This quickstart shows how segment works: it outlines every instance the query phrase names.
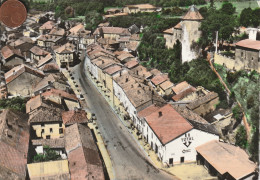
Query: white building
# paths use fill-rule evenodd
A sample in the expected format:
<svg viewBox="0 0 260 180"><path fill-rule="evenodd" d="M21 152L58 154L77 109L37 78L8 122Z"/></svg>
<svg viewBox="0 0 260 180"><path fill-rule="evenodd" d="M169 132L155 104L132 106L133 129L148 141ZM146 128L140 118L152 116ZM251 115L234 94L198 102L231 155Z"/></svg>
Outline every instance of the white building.
<svg viewBox="0 0 260 180"><path fill-rule="evenodd" d="M160 160L166 165L172 165L180 163L195 162L197 154L195 149L196 147L212 140L219 140L219 137L214 129L210 128L206 125L200 124L196 122L189 121L184 118L169 104L168 104L160 108L153 105L144 110L139 113L140 116L146 116L140 120L143 122L143 130L142 132L143 136L150 145L153 150L157 153Z"/></svg>

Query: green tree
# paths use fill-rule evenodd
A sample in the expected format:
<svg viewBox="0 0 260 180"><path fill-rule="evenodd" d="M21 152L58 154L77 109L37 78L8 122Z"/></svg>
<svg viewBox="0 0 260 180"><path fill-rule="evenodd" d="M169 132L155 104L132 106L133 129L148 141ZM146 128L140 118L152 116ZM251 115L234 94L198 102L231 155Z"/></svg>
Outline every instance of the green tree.
<svg viewBox="0 0 260 180"><path fill-rule="evenodd" d="M255 8L257 9L253 10L252 15L252 24L254 27L258 27L260 24L260 17L259 19L260 15L260 8Z"/></svg>
<svg viewBox="0 0 260 180"><path fill-rule="evenodd" d="M234 7L232 3L228 2L225 2L222 4L222 8L221 6L220 12L228 15L232 15L236 12L236 8Z"/></svg>
<svg viewBox="0 0 260 180"><path fill-rule="evenodd" d="M95 30L98 25L99 24L101 23L103 19L102 18L101 14L94 10L95 11L92 11L88 12L85 16L86 28L91 30Z"/></svg>
<svg viewBox="0 0 260 180"><path fill-rule="evenodd" d="M253 12L251 8L244 8L241 13L240 15L239 22L241 26L243 26L247 27L251 25L252 23L252 14Z"/></svg>
<svg viewBox="0 0 260 180"><path fill-rule="evenodd" d="M244 127L244 126L241 125L238 130L236 134L235 139L236 140L235 144L244 149L246 149L248 145L246 131Z"/></svg>

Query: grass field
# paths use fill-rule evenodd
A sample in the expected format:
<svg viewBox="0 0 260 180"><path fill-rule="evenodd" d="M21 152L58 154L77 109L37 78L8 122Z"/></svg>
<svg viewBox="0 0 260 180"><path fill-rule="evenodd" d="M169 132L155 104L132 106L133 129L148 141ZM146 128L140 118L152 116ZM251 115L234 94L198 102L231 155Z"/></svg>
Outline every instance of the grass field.
<svg viewBox="0 0 260 180"><path fill-rule="evenodd" d="M237 14L240 14L244 8L246 8L251 7L252 9L259 8L257 1L246 1L242 2L232 1L231 2L236 9ZM220 9L222 5L222 2L215 2L215 5L217 9ZM198 5L197 7L198 9L205 6L210 5L208 4L206 5ZM185 7L188 8L190 7Z"/></svg>

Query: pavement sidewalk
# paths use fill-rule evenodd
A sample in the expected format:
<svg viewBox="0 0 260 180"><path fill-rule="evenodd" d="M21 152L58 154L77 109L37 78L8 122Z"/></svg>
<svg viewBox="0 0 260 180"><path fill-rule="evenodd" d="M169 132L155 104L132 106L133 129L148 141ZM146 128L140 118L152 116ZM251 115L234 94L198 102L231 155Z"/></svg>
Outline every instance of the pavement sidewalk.
<svg viewBox="0 0 260 180"><path fill-rule="evenodd" d="M97 126L95 122L91 122L93 123L88 123L88 127L94 131L97 140L97 144L103 158L108 174L110 179L113 180L115 179L115 174L113 170L113 167L111 159L109 154L106 148L106 146L100 133L96 128ZM67 79L70 86L73 90L76 95L80 95L81 90L79 88L81 87L76 87L76 85L80 85L79 81L78 83L78 78L75 78L75 80L72 80L70 74L67 70L63 69L62 72ZM81 101L81 105L87 109L88 118L90 118L90 116L89 116L91 113L88 108L87 103L86 101ZM71 73L73 73L72 71Z"/></svg>

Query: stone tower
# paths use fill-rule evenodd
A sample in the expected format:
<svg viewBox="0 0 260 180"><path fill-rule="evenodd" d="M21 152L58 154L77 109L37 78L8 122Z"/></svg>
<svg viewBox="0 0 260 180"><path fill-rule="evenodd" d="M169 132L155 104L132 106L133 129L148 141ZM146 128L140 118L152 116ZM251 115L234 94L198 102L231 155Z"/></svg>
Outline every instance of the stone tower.
<svg viewBox="0 0 260 180"><path fill-rule="evenodd" d="M182 38L181 42L182 44L182 63L191 61L192 60L197 58L199 54L199 48L197 48L194 45L199 39L201 36L201 31L199 31L200 26L203 19L202 15L199 12L197 8L193 5L189 8L189 10L182 18L181 27L182 25Z"/></svg>

